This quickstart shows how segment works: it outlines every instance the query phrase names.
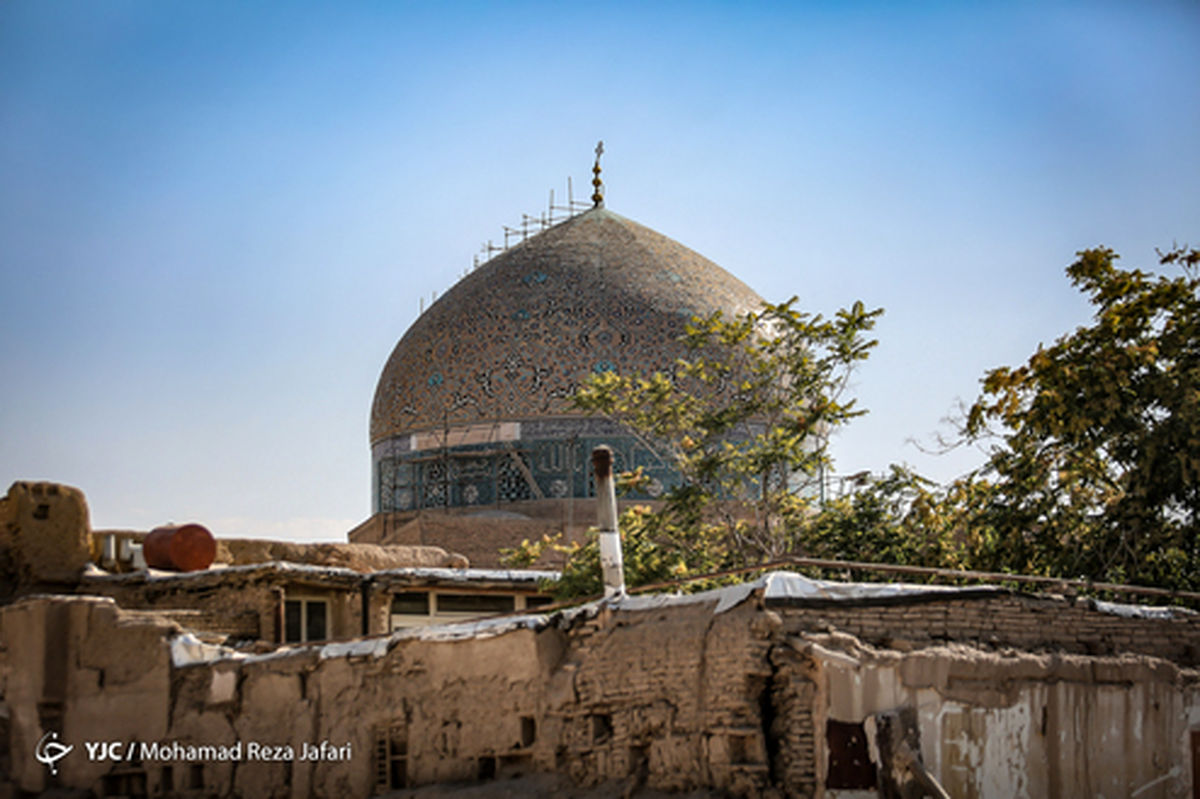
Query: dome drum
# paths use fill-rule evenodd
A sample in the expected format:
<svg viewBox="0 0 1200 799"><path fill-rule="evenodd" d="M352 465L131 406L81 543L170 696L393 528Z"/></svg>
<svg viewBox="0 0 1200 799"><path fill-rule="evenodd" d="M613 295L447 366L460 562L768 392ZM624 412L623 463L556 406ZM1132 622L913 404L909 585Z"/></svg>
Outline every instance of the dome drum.
<svg viewBox="0 0 1200 799"><path fill-rule="evenodd" d="M499 508L509 503L537 500L591 497L595 495L589 460L591 450L604 443L613 449L618 471L641 467L651 481L646 492L628 497L632 499L655 499L678 479L671 465L618 425L601 419L536 420L519 424L519 437L480 441L436 448L411 449L412 435L406 443L393 438L374 447L374 512L400 512L442 508Z"/></svg>

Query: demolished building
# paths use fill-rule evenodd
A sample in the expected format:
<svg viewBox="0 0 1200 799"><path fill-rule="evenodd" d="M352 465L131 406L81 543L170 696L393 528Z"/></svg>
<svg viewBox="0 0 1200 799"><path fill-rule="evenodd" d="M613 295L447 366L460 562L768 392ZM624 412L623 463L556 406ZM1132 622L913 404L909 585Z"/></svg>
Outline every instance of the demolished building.
<svg viewBox="0 0 1200 799"><path fill-rule="evenodd" d="M367 797L423 785L470 782L496 785L530 774L554 774L571 786L609 786L611 794L704 789L726 796L852 797L926 795L921 775L953 796L1191 796L1200 730L1200 617L1185 609L1140 607L1003 589L820 582L786 572L703 594L615 598L553 613L526 612L455 624L398 625L368 598L368 635L348 603L346 638L289 645L278 638L279 585L307 579L309 591L339 591L355 579L361 602L363 574L340 568L275 562L180 575L98 575L84 565L73 582L60 573L0 608L0 761L10 797L70 789L93 796ZM3 507L5 542L52 538L87 520L80 494L47 484L18 484ZM261 602L253 646L213 632L217 608L202 605L223 587ZM372 573L379 596L409 595L415 585L463 592L473 570L427 568ZM5 556L28 574L33 556L9 545Z"/></svg>
<svg viewBox="0 0 1200 799"><path fill-rule="evenodd" d="M747 585L684 597L629 597L548 615L525 615L248 654L202 642L161 613L123 611L109 598L56 595L24 598L0 610L6 766L18 791L37 792L57 783L109 796L363 797L429 783L502 780L538 772L558 773L577 784L678 791L707 788L728 796L916 796L910 757L953 796L1190 796L1200 712L1196 694L1200 624L1191 613L1026 595L1007 590L825 584L778 572ZM56 763L56 776L33 756L39 741L51 727L72 751ZM117 758L92 759L86 744L119 742ZM891 744L880 746L881 729L890 729Z"/></svg>

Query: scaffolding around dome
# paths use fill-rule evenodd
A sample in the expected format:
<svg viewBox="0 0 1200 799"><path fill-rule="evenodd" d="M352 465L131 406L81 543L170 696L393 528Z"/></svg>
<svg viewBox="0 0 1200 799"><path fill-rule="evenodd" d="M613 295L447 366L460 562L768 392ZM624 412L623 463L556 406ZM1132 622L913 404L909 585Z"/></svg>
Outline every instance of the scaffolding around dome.
<svg viewBox="0 0 1200 799"><path fill-rule="evenodd" d="M587 202L574 199L571 178L567 177L567 205L555 205L554 189L550 189L547 210L536 216L523 213L520 225L512 227L504 224L504 244L500 246L494 244L490 239L480 247L480 252L474 256L472 270L491 260L496 254L504 252L512 246L526 241L529 237L570 219L592 207Z"/></svg>
<svg viewBox="0 0 1200 799"><path fill-rule="evenodd" d="M618 471L641 467L649 479L649 490L630 498L655 499L679 480L671 464L619 425L604 419L560 418L462 426L412 435L408 440L393 437L375 447L375 513L445 508L501 508L511 503L595 496L594 483L588 469L588 453L601 443L613 449Z"/></svg>

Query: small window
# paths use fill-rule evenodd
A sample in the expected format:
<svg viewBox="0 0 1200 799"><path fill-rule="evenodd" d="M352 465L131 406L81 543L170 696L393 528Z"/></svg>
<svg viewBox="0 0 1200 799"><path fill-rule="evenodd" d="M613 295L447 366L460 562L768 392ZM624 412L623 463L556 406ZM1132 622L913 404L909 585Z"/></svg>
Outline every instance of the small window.
<svg viewBox="0 0 1200 799"><path fill-rule="evenodd" d="M386 728L375 728L375 767L376 771L374 795L386 794L390 791L407 787L407 726L401 722Z"/></svg>
<svg viewBox="0 0 1200 799"><path fill-rule="evenodd" d="M438 594L437 599L437 608L439 613L468 613L481 615L511 612L515 609L515 600L513 596L490 594Z"/></svg>
<svg viewBox="0 0 1200 799"><path fill-rule="evenodd" d="M613 737L613 727L611 715L603 714L596 714L591 716L592 739L593 743L602 743L607 741Z"/></svg>
<svg viewBox="0 0 1200 799"><path fill-rule="evenodd" d="M416 615L425 616L429 615L429 594L422 592L405 592L392 595L391 613L399 615Z"/></svg>
<svg viewBox="0 0 1200 799"><path fill-rule="evenodd" d="M520 718L521 726L521 747L526 748L531 747L534 743L536 739L536 722L535 717L523 716Z"/></svg>
<svg viewBox="0 0 1200 799"><path fill-rule="evenodd" d="M554 602L554 598L550 596L527 596L525 602L526 607L529 608L539 607L551 604Z"/></svg>
<svg viewBox="0 0 1200 799"><path fill-rule="evenodd" d="M327 606L324 601L305 601L306 616L305 629L305 641L311 641L325 640L327 636Z"/></svg>
<svg viewBox="0 0 1200 799"><path fill-rule="evenodd" d="M285 642L298 642L302 640L302 614L303 610L301 602L296 600L288 600L285 604Z"/></svg>
<svg viewBox="0 0 1200 799"><path fill-rule="evenodd" d="M328 604L326 600L308 599L290 599L285 602L284 622L285 632L285 642L290 643L326 640L328 636Z"/></svg>

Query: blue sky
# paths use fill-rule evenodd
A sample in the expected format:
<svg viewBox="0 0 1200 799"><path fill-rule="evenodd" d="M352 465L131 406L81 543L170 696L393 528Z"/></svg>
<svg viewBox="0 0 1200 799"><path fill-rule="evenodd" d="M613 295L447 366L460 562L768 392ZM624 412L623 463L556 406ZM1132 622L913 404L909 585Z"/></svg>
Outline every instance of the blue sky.
<svg viewBox="0 0 1200 799"><path fill-rule="evenodd" d="M1126 266L1152 267L1155 248L1200 241L1200 6L1195 3L434 3L72 2L11 0L0 7L0 480L49 479L76 485L88 495L94 526L146 528L169 521L204 521L219 535L337 539L369 513L368 413L378 373L424 299L453 285L483 243L564 192L567 176L584 196L595 142L603 137L607 206L702 252L775 302L798 294L802 307L828 314L857 300L887 309L876 331L882 344L854 381L861 404L871 411L834 441L838 471L881 470L898 461L944 481L979 462L977 452L928 457L909 440L929 441L958 401L973 399L985 369L1023 361L1038 346L1088 321L1089 310L1062 274L1078 249L1103 244L1119 251Z"/></svg>

